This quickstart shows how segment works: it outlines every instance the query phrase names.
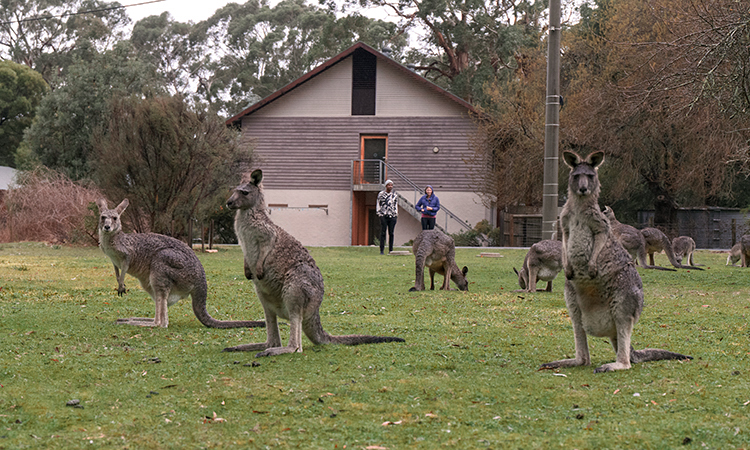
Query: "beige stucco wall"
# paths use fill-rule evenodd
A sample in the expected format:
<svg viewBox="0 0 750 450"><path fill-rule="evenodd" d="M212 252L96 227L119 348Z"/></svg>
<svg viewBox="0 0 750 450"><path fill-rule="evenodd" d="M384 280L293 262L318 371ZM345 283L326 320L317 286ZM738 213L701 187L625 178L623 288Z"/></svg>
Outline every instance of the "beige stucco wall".
<svg viewBox="0 0 750 450"><path fill-rule="evenodd" d="M254 113L254 117L351 117L352 58L346 58L320 75L313 78ZM466 114L465 108L451 102L441 95L422 84L399 73L395 68L380 62L377 69L376 102L376 116L385 117L411 117L415 116L428 117L462 116Z"/></svg>
<svg viewBox="0 0 750 450"><path fill-rule="evenodd" d="M449 117L466 115L466 109L449 101L444 97L429 89L423 84L408 78L394 68L379 62L377 73L376 100L376 115L382 117L399 117L410 116L433 117Z"/></svg>
<svg viewBox="0 0 750 450"><path fill-rule="evenodd" d="M324 74L313 78L254 113L254 117L351 117L352 58L347 58L324 72Z"/></svg>
<svg viewBox="0 0 750 450"><path fill-rule="evenodd" d="M273 222L288 232L306 246L347 246L351 244L352 213L352 193L347 191L321 190L273 190L265 189L266 205L287 204L288 208L270 207L270 217ZM456 214L468 221L472 227L478 222L485 218L488 213L474 193L440 192L438 196L443 204L447 205ZM395 229L394 246L401 246L414 238L421 230L421 222L399 208L399 218ZM463 230L451 220L448 223L448 232L455 233ZM328 205L328 213L320 209L309 209L309 205ZM437 222L440 226L445 226L445 215L439 211Z"/></svg>
<svg viewBox="0 0 750 450"><path fill-rule="evenodd" d="M300 241L303 245L316 246L334 246L351 244L351 192L345 191L321 190L271 190L265 189L264 194L267 205L280 204L288 204L289 208L284 209L271 207L269 216L272 221ZM328 205L328 213L320 209L294 209L298 208L306 208L310 205Z"/></svg>

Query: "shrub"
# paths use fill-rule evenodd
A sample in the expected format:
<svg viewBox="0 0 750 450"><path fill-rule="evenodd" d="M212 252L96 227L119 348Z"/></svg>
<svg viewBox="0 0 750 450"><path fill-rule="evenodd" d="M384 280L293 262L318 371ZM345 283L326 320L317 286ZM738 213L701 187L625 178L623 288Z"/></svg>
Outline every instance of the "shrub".
<svg viewBox="0 0 750 450"><path fill-rule="evenodd" d="M74 182L61 173L45 168L40 168L30 172L20 172L17 184L8 190L0 215L0 223L3 227L0 237L3 241L44 241L56 243L73 243L89 245L98 243L95 224L97 215L94 203L96 199L101 197L101 193L94 187L80 182Z"/></svg>

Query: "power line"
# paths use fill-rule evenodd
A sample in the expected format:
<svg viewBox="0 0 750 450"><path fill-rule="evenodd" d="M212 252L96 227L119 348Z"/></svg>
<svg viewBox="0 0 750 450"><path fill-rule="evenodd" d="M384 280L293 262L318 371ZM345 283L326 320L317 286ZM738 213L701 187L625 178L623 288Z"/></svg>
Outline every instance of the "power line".
<svg viewBox="0 0 750 450"><path fill-rule="evenodd" d="M0 22L0 25L18 24L27 22L52 19L53 18L61 18L69 16L73 16L86 14L102 12L132 7L161 2L166 0L151 0L129 5L122 5L98 9L76 12L70 12L57 15L51 15L41 16L24 19L13 21Z"/></svg>

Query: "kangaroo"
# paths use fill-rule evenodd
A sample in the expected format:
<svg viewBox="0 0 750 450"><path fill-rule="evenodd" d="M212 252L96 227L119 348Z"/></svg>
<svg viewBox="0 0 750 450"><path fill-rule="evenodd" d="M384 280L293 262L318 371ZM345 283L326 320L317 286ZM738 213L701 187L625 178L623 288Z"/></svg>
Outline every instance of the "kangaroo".
<svg viewBox="0 0 750 450"><path fill-rule="evenodd" d="M736 264L741 258L740 254L741 248L741 244L737 242L731 249L728 255L726 265L729 265L736 266Z"/></svg>
<svg viewBox="0 0 750 450"><path fill-rule="evenodd" d="M247 279L253 280L255 290L264 310L268 339L263 343L254 343L225 348L226 352L247 351L260 351L255 357L270 356L302 351L302 331L313 344L339 344L352 345L389 342L404 342L403 338L359 335L332 336L322 329L319 310L325 294L322 273L305 247L297 240L272 222L267 214L261 182L263 177L262 171L258 169L252 172L250 179L236 188L226 203L230 210L236 210L234 226L244 257L244 272ZM289 346L282 346L278 325L278 316L290 321Z"/></svg>
<svg viewBox="0 0 750 450"><path fill-rule="evenodd" d="M126 291L124 280L126 273L138 279L142 287L155 300L155 318L141 318L137 317L118 319L116 323L143 326L168 327L168 308L181 299L190 296L194 313L201 323L207 327L218 328L265 327L264 321L220 321L210 316L206 309L207 285L204 269L194 252L183 242L171 237L154 233L123 233L120 217L130 202L126 198L114 209L109 209L106 200L101 199L97 201L100 214L98 229L100 247L113 263L118 286L118 295L122 296Z"/></svg>
<svg viewBox="0 0 750 450"><path fill-rule="evenodd" d="M536 286L537 280L547 281L546 292L552 292L552 282L562 268L562 242L555 240L542 240L532 245L526 255L520 272L513 268L514 272L518 275L518 282L521 289L516 292L536 292Z"/></svg>
<svg viewBox="0 0 750 450"><path fill-rule="evenodd" d="M642 233L636 228L626 224L623 224L617 220L613 211L609 206L605 206L603 213L608 219L610 223L613 235L618 239L621 244L631 256L635 260L645 269L652 269L668 271L675 271L675 269L667 268L659 266L646 264L646 240Z"/></svg>
<svg viewBox="0 0 750 450"><path fill-rule="evenodd" d="M750 235L743 235L740 240L740 251L741 267L747 267L750 263Z"/></svg>
<svg viewBox="0 0 750 450"><path fill-rule="evenodd" d="M416 268L415 286L409 289L410 292L425 290L424 279L424 267L428 266L430 275L430 289L434 291L434 277L436 273L444 276L444 281L441 290L450 290L450 280L454 281L460 291L468 291L468 284L466 277L469 268L459 269L455 261L455 247L454 240L439 230L422 230L414 240L412 250L415 256Z"/></svg>
<svg viewBox="0 0 750 450"><path fill-rule="evenodd" d="M681 265L683 260L687 261L688 265L695 266L693 256L696 249L695 241L690 236L678 236L672 242L672 248L675 260Z"/></svg>
<svg viewBox="0 0 750 450"><path fill-rule="evenodd" d="M629 369L632 364L647 361L670 359L691 359L691 357L659 349L634 350L631 344L632 331L641 314L644 305L642 281L629 254L615 237L608 219L598 206L600 187L597 170L604 160L604 152L594 152L584 159L575 153L566 150L563 154L565 163L572 169L569 175L568 197L560 216L562 232L563 268L566 278L564 296L572 323L575 340L575 358L555 361L543 364L540 369L564 368L591 364L587 336L608 337L617 355L615 362L602 365L595 369L595 373Z"/></svg>
<svg viewBox="0 0 750 450"><path fill-rule="evenodd" d="M649 257L649 261L650 265L654 266L654 253L664 252L672 265L677 268L687 269L702 270L701 268L690 265L682 265L681 262L678 262L674 254L673 246L669 239L661 230L652 227L648 227L641 230L641 234L643 234L646 244L646 251Z"/></svg>

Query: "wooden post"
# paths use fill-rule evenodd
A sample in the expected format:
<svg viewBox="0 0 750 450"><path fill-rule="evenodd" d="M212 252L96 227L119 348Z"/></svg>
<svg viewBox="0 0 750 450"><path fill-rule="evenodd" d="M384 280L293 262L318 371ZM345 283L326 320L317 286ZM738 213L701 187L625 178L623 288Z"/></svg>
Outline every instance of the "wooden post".
<svg viewBox="0 0 750 450"><path fill-rule="evenodd" d="M560 80L559 71L560 66L561 14L560 0L550 0L550 9L548 47L547 88L546 105L545 144L544 170L542 239L551 239L556 229L556 224L558 207L559 127L560 96L559 87Z"/></svg>

